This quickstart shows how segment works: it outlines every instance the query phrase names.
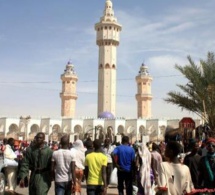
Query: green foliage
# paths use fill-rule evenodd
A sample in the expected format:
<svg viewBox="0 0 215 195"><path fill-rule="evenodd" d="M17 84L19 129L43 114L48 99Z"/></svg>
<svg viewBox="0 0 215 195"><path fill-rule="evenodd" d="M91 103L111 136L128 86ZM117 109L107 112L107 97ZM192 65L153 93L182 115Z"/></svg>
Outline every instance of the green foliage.
<svg viewBox="0 0 215 195"><path fill-rule="evenodd" d="M166 102L171 103L178 106L183 110L184 109L192 112L204 118L205 122L208 123L211 129L215 130L215 56L213 52L208 52L207 59L205 60L200 60L200 65L196 65L190 56L187 57L189 64L184 66L179 65L175 65L175 68L183 74L188 81L186 85L177 84L177 86L181 92L174 91L170 91L167 98L165 100Z"/></svg>

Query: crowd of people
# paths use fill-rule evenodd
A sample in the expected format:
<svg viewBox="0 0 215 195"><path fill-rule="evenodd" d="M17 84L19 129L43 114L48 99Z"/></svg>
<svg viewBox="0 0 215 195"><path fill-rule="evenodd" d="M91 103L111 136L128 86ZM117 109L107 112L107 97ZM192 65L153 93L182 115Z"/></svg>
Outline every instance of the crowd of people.
<svg viewBox="0 0 215 195"><path fill-rule="evenodd" d="M103 141L99 139L93 141L89 138L83 141L78 139L71 143L67 135L62 136L59 143L45 143L45 133L40 132L36 135L34 140L29 145L24 142L19 142L11 138L4 140L1 149L4 159L5 166L4 170L8 189L12 194L16 194L15 190L17 185L21 187L29 187L29 195L47 195L53 180L54 182L56 195L80 195L82 190L83 181L86 181L86 189L87 195L107 195L107 189L113 184L111 180L114 173L113 169L117 169L115 177L117 177L117 187L119 195L155 195L172 195L195 194L215 194L215 138L208 138L201 144L193 139L189 140L189 149L183 156L183 145L176 141L172 141L156 143L146 143L136 142L130 145L129 136L122 136L122 143L113 144L108 137Z"/></svg>

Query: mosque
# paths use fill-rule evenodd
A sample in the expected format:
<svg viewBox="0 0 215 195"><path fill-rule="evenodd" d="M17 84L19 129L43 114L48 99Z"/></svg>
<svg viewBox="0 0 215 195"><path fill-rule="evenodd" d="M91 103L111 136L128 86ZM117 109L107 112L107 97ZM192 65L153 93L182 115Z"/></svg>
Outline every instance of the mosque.
<svg viewBox="0 0 215 195"><path fill-rule="evenodd" d="M106 0L103 15L98 23L95 24L96 38L96 43L99 49L98 72L98 106L97 110L98 118L75 118L76 105L76 101L78 101L78 96L76 92L76 87L78 80L78 75L75 73L73 64L69 62L66 66L64 73L61 76L62 86L62 90L60 94L61 102L61 119L43 118L36 119L29 116L23 116L19 118L0 118L0 139L7 137L11 137L22 140L32 140L38 131L44 132L47 140L57 141L63 134L70 134L71 142L77 137L83 139L90 137L93 139L98 138L103 139L108 136L113 141L121 141L121 135L128 135L132 141L145 139L148 140L163 140L165 132L167 126L178 127L180 119L171 119L167 120L163 119L153 119L151 111L151 102L153 97L151 93L151 84L153 79L148 71L148 67L144 64L141 65L139 70L137 70L136 82L137 88L136 98L137 104L137 118L135 119L118 118L115 116L116 110L116 91L117 57L117 48L120 42L120 34L122 27L117 21L117 19L114 14L112 0ZM195 120L197 126L200 124L200 120Z"/></svg>

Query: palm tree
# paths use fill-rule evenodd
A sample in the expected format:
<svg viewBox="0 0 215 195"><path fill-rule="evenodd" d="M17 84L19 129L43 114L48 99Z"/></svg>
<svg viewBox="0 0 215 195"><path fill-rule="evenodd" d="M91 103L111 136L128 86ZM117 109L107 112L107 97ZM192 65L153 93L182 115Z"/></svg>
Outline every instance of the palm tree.
<svg viewBox="0 0 215 195"><path fill-rule="evenodd" d="M213 52L208 52L207 59L205 60L200 60L200 65L196 65L190 56L187 57L190 64L184 66L176 65L175 64L175 68L181 72L189 82L185 85L177 84L177 87L183 92L171 91L168 93L168 97L164 99L166 102L171 103L176 105L182 109L190 111L202 117L204 122L208 124L213 132L215 132L215 56Z"/></svg>

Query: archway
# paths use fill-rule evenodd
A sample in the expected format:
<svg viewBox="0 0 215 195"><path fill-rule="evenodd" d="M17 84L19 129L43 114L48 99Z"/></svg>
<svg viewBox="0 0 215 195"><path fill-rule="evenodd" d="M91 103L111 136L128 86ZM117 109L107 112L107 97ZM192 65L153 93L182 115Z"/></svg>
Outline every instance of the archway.
<svg viewBox="0 0 215 195"><path fill-rule="evenodd" d="M114 141L114 137L113 128L112 126L108 126L107 129L107 133L106 137L109 138L111 143Z"/></svg>
<svg viewBox="0 0 215 195"><path fill-rule="evenodd" d="M160 125L157 133L157 142L162 141L164 141L165 137L165 134L166 126L164 125L161 126Z"/></svg>
<svg viewBox="0 0 215 195"><path fill-rule="evenodd" d="M117 130L117 134L125 135L124 134L124 128L121 124L120 126L118 126Z"/></svg>
<svg viewBox="0 0 215 195"><path fill-rule="evenodd" d="M0 138L2 141L5 137L4 134L4 125L2 123L0 126Z"/></svg>
<svg viewBox="0 0 215 195"><path fill-rule="evenodd" d="M55 124L52 128L52 132L50 136L52 141L56 142L60 141L60 139L63 135L63 134L59 125L57 124Z"/></svg>
<svg viewBox="0 0 215 195"><path fill-rule="evenodd" d="M77 138L83 140L84 138L83 130L81 126L80 125L76 125L74 128L74 132L77 136Z"/></svg>
<svg viewBox="0 0 215 195"><path fill-rule="evenodd" d="M62 127L62 132L66 134L70 134L71 132L71 130L68 125L64 125L66 126Z"/></svg>
<svg viewBox="0 0 215 195"><path fill-rule="evenodd" d="M85 127L84 132L84 140L88 138L93 139L93 134L94 128L90 125L89 125Z"/></svg>
<svg viewBox="0 0 215 195"><path fill-rule="evenodd" d="M103 142L105 138L105 134L104 129L101 125L97 125L96 127L95 134L96 139L99 139Z"/></svg>
<svg viewBox="0 0 215 195"><path fill-rule="evenodd" d="M42 132L46 134L48 134L48 125L43 125L41 129Z"/></svg>
<svg viewBox="0 0 215 195"><path fill-rule="evenodd" d="M115 142L118 143L116 144L121 143L122 137L123 135L124 137L125 133L124 130L125 132L124 126L120 125L119 125L117 129L117 134L115 136Z"/></svg>
<svg viewBox="0 0 215 195"><path fill-rule="evenodd" d="M9 127L9 132L7 133L7 137L10 138L11 137L15 139L18 139L19 129L17 125L15 124L11 124Z"/></svg>
<svg viewBox="0 0 215 195"><path fill-rule="evenodd" d="M2 123L0 126L0 132L3 132L4 128L4 125Z"/></svg>
<svg viewBox="0 0 215 195"><path fill-rule="evenodd" d="M158 131L154 125L150 125L148 128L147 133L149 135L150 141L156 141L158 136Z"/></svg>
<svg viewBox="0 0 215 195"><path fill-rule="evenodd" d="M139 127L139 135L138 139L141 140L142 143L142 136L146 136L147 134L146 128L142 125Z"/></svg>
<svg viewBox="0 0 215 195"><path fill-rule="evenodd" d="M30 140L34 140L34 138L39 131L39 126L37 124L33 124L30 129L29 138L28 139Z"/></svg>
<svg viewBox="0 0 215 195"><path fill-rule="evenodd" d="M129 126L127 129L127 136L129 137L130 143L134 143L136 140L135 130L134 126Z"/></svg>

